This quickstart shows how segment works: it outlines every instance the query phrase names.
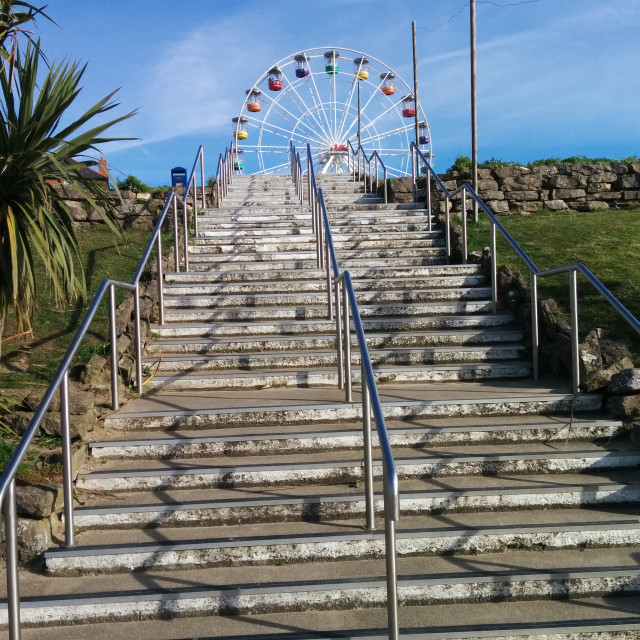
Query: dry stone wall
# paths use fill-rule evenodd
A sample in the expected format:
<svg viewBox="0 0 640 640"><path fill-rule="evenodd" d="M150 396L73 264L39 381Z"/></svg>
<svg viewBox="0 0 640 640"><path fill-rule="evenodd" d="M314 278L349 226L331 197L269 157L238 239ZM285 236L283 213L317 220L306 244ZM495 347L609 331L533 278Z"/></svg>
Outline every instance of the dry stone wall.
<svg viewBox="0 0 640 640"><path fill-rule="evenodd" d="M495 214L531 214L543 209L555 211L567 210L588 211L605 208L620 208L640 203L640 163L611 163L607 164L575 164L566 166L504 167L478 170L478 193ZM465 182L471 183L470 173L449 172L440 176L447 188L452 191ZM436 200L442 200L440 190L433 187L433 195Z"/></svg>

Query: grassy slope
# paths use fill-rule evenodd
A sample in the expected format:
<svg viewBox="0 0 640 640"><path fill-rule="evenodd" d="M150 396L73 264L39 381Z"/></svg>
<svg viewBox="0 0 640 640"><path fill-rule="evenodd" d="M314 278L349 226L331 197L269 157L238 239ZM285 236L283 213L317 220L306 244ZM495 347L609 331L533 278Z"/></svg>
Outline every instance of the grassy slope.
<svg viewBox="0 0 640 640"><path fill-rule="evenodd" d="M623 210L604 210L587 213L545 211L531 216L507 216L499 218L504 226L541 270L577 263L583 263L636 317L640 317L640 209ZM640 340L633 331L585 279L579 277L579 321L581 333L596 327L611 329L614 333L628 336L634 340L636 353L640 353ZM561 275L540 280L540 297L553 297L568 310L568 275ZM497 263L504 264L528 278L528 270L498 233ZM487 217L481 215L478 225L469 224L470 250L480 250L489 244L489 223Z"/></svg>
<svg viewBox="0 0 640 640"><path fill-rule="evenodd" d="M43 271L38 270L38 305L33 324L33 338L21 338L2 348L2 363L17 359L21 353L26 353L29 361L29 370L26 374L0 373L0 388L13 387L50 382L91 300L93 294L102 280L107 277L125 281L131 280L150 235L150 231L131 229L125 231L127 242L114 245L114 238L107 228L101 225L78 234L89 297L88 301L76 301L63 306L56 306L50 294L50 286ZM80 358L87 359L88 355L106 342L108 333L108 307L104 302L97 313L79 354ZM8 316L4 339L10 338L16 331L15 320ZM120 300L124 297L124 292L117 292Z"/></svg>

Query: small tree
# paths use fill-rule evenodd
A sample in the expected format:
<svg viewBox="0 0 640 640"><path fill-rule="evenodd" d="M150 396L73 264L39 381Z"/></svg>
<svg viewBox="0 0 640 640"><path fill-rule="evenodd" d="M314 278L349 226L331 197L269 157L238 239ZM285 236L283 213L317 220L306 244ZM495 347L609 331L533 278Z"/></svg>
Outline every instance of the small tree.
<svg viewBox="0 0 640 640"><path fill-rule="evenodd" d="M2 337L7 310L15 311L19 331L30 329L36 298L34 264L36 259L41 261L51 281L56 298L61 301L85 295L84 275L76 269L78 245L73 226L73 218L63 199L63 186L72 186L102 215L105 221L115 232L119 231L110 196L93 181L82 176L82 170L94 162L74 161L103 143L123 138L106 138L102 136L112 125L134 115L130 113L100 124L94 124L96 118L118 106L112 99L115 93L109 94L69 124L62 125L65 115L81 91L80 82L87 66L69 62L51 66L40 79L38 73L42 57L39 43L29 42L24 53L13 51L0 72L0 231L0 341ZM3 11L12 3L2 2Z"/></svg>

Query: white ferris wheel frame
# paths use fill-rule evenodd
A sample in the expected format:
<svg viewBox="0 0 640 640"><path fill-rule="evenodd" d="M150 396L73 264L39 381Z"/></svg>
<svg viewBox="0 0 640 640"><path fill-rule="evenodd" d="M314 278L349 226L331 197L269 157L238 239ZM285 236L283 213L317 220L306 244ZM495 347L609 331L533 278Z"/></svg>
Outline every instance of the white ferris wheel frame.
<svg viewBox="0 0 640 640"><path fill-rule="evenodd" d="M310 144L315 168L320 173L332 170L339 172L348 171L347 153L329 153L332 145L342 145L353 136L357 136L357 107L352 104L357 90L357 83L366 84L370 92L361 105L361 141L366 153L378 151L388 169L390 177L411 174L410 143L414 140L415 120L402 117L402 102L408 96L413 96L413 91L397 72L369 54L348 48L334 47L318 47L294 53L269 66L247 92L238 117L243 119L248 130L257 130L257 143L252 145L234 138L233 145L235 156L256 152L258 160L258 174L287 173L290 165L288 154L290 143L303 152ZM321 71L311 67L311 60L324 59L328 51L335 51L344 68L332 74L327 74L323 62ZM300 79L293 74L286 75L287 68L296 65L296 56L307 56L310 74ZM353 66L357 58L367 58L370 73L378 82L359 80ZM429 124L421 104L415 104L421 124L425 128L429 143L423 151L430 158L434 157ZM268 89L269 72L276 67L283 73L283 89L274 93ZM250 93L257 90L262 94L263 109L256 114L247 112ZM382 75L392 75L396 91L391 97L381 93ZM351 76L347 99L340 99L337 86L338 76ZM329 78L328 102L318 87L317 78ZM375 99L377 106L384 105L383 112L369 118L367 109ZM405 145L385 148L381 143L386 137L404 141ZM305 82L308 86L310 105L299 93ZM291 127L285 128L280 122L288 123Z"/></svg>

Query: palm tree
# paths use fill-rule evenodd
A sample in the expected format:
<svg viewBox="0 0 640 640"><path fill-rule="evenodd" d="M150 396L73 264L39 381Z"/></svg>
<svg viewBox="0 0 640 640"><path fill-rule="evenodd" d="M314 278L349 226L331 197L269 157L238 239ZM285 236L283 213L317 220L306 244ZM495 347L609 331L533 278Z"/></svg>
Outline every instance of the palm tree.
<svg viewBox="0 0 640 640"><path fill-rule="evenodd" d="M82 159L98 145L123 138L106 138L102 135L113 125L134 114L130 113L100 124L94 124L96 118L118 106L113 100L114 91L67 125L65 116L81 90L80 83L86 67L67 61L50 67L39 77L39 68L42 58L39 42L29 40L23 55L19 50L8 57L0 73L0 236L0 341L2 337L7 310L15 311L19 332L30 328L36 300L35 261L40 260L51 282L56 298L61 301L85 295L84 275L77 270L78 243L74 232L72 215L63 200L63 189L68 186L73 188L103 215L105 222L116 232L119 228L113 214L113 198L93 181L83 177L82 170L94 162Z"/></svg>

